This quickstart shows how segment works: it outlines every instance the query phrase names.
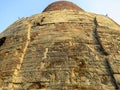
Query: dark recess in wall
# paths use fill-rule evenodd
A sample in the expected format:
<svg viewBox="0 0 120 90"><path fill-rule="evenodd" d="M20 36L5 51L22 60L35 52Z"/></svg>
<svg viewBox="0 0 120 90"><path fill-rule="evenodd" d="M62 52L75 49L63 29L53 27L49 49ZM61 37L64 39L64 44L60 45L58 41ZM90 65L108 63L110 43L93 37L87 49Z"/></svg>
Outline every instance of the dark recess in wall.
<svg viewBox="0 0 120 90"><path fill-rule="evenodd" d="M1 46L5 43L6 37L2 37L1 39L0 37L0 46Z"/></svg>

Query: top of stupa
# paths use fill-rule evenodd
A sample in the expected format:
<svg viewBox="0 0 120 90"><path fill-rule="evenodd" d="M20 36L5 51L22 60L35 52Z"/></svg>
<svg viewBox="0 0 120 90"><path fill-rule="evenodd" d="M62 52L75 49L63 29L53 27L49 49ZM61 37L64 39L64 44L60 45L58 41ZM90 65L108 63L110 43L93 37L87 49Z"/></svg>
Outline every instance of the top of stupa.
<svg viewBox="0 0 120 90"><path fill-rule="evenodd" d="M80 8L80 7L73 3L68 1L58 1L54 2L47 6L43 11L44 12L49 11L62 10L66 9L69 10L75 10L84 11L84 10Z"/></svg>

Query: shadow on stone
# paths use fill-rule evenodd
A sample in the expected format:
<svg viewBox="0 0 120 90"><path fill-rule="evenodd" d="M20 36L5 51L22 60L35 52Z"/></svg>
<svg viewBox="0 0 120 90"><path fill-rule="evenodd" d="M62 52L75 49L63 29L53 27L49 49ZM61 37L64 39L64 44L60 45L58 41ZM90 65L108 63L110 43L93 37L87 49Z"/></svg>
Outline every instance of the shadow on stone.
<svg viewBox="0 0 120 90"><path fill-rule="evenodd" d="M2 37L1 39L0 37L0 46L1 46L5 43L6 37Z"/></svg>

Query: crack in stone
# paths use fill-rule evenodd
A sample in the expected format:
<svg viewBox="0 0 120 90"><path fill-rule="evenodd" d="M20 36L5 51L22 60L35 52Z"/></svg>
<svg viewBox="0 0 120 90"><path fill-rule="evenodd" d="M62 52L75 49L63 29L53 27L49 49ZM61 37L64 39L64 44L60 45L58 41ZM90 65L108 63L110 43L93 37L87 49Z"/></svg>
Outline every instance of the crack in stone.
<svg viewBox="0 0 120 90"><path fill-rule="evenodd" d="M118 83L117 83L115 78L113 74L114 74L113 71L113 70L109 62L109 58L106 56L110 55L108 53L104 48L102 44L100 38L99 40L98 30L97 32L98 24L96 17L94 19L94 23L95 27L93 33L95 34L93 35L95 40L95 44L97 44L97 49L98 49L100 54L104 55L105 59L105 65L107 66L106 69L108 72L111 78L111 82L112 82L116 90L120 89L119 88Z"/></svg>
<svg viewBox="0 0 120 90"><path fill-rule="evenodd" d="M111 77L111 80L113 84L114 85L116 90L120 89L119 88L118 84L113 74L114 74L113 70L109 62L109 59L107 58L105 58L105 63L107 67L107 71L108 71Z"/></svg>
<svg viewBox="0 0 120 90"><path fill-rule="evenodd" d="M30 34L31 28L31 24L28 23L27 36L27 38L25 46L23 50L23 53L21 57L20 62L22 65L23 60L27 50L30 40ZM21 67L21 64L18 68L19 71Z"/></svg>
<svg viewBox="0 0 120 90"><path fill-rule="evenodd" d="M17 79L17 75L19 74L19 70L20 70L25 56L28 46L30 42L30 34L32 25L31 24L27 22L28 27L27 32L27 38L25 42L26 42L24 46L24 48L22 52L23 52L20 58L20 64L17 65L17 68L14 72L12 78L12 85L11 82L8 86L8 89L10 90L14 90L14 86L13 88L14 84L13 84Z"/></svg>
<svg viewBox="0 0 120 90"><path fill-rule="evenodd" d="M106 56L109 55L105 49L104 48L100 39L99 40L98 30L97 32L98 24L96 17L94 19L94 23L95 27L93 32L94 36L93 34L95 40L95 44L98 46L96 46L98 50L101 54Z"/></svg>

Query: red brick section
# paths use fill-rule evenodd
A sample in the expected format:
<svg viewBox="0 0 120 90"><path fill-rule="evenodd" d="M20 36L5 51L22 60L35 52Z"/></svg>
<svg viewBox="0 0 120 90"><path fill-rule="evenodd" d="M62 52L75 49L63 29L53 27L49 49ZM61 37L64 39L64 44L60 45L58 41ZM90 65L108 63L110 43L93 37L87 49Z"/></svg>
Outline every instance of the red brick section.
<svg viewBox="0 0 120 90"><path fill-rule="evenodd" d="M44 12L49 11L62 10L66 9L69 10L76 10L85 11L73 3L72 2L64 1L58 1L56 2L51 3L53 4L47 5L49 6L42 11Z"/></svg>

